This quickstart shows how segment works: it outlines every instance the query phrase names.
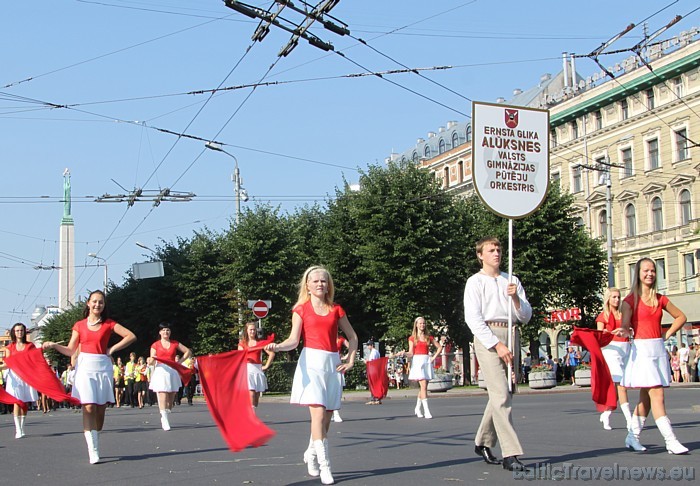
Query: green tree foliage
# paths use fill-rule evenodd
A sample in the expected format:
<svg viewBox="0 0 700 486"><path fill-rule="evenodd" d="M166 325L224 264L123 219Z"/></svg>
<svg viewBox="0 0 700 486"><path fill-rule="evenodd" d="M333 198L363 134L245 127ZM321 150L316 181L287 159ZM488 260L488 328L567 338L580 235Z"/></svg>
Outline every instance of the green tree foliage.
<svg viewBox="0 0 700 486"><path fill-rule="evenodd" d="M83 311L85 307L85 302L79 302L62 313L53 315L49 317L45 325L41 329L41 339L43 343L48 341L61 343L67 345L71 337L73 324L82 319ZM47 350L46 354L52 362L56 362L61 368L65 368L68 364L70 358L63 355L53 350Z"/></svg>

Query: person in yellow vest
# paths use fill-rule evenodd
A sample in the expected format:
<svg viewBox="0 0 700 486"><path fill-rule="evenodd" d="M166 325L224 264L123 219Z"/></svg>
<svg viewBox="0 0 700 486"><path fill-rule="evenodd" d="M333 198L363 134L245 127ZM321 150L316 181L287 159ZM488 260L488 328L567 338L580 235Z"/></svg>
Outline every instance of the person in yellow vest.
<svg viewBox="0 0 700 486"><path fill-rule="evenodd" d="M125 384L125 391L124 404L129 405L133 408L136 404L136 396L134 387L136 375L136 354L132 351L129 356L129 361L125 366L124 376Z"/></svg>

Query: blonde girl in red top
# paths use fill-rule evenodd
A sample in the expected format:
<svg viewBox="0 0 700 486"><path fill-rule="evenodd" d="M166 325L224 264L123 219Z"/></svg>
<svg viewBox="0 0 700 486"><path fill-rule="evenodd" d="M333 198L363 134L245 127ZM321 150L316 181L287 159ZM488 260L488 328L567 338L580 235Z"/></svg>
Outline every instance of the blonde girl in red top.
<svg viewBox="0 0 700 486"><path fill-rule="evenodd" d="M252 351L247 350L257 345L257 326L255 322L249 322L246 325L243 337L238 345L238 350L242 350L247 351L247 370L251 404L253 409L257 409L259 402L260 394L268 389L266 377L264 373L270 366L276 354L268 349ZM262 364L262 356L263 350L267 355L267 359L264 367Z"/></svg>
<svg viewBox="0 0 700 486"><path fill-rule="evenodd" d="M623 372L623 367L629 351L629 338L614 335L612 342L603 348L602 352L616 388L620 408L625 416L628 429L631 419L631 411L629 406L626 388L620 385ZM622 315L620 310L621 300L620 290L616 288L607 288L604 294L603 311L596 319L597 330L607 332L611 332L620 327ZM600 419L605 430L611 430L610 421L611 410L607 410L601 413Z"/></svg>
<svg viewBox="0 0 700 486"><path fill-rule="evenodd" d="M663 342L676 333L686 323L686 316L665 296L657 293L656 272L655 262L648 258L643 258L636 263L634 271L635 279L630 293L622 302L622 326L612 333L626 337L633 337L630 348L630 354L624 369L621 385L627 388L639 388L639 402L633 414L625 445L636 451L647 450L639 441L639 436L650 411L652 412L658 429L664 438L668 452L674 454L684 454L689 451L676 438L666 413L664 397L664 388L670 386L670 373L668 356ZM674 319L669 329L664 332L661 326L662 315L665 309Z"/></svg>
<svg viewBox="0 0 700 486"><path fill-rule="evenodd" d="M26 403L36 402L38 399L38 395L37 391L26 383L10 369L7 374L6 387L6 392L18 399ZM26 326L22 323L17 323L12 326L9 334L11 342L5 349L5 355L10 356L14 354L28 351L36 347L34 344L27 341L27 331ZM13 415L16 431L15 438L18 439L25 436L24 425L26 417L26 410L23 410L19 405L13 404Z"/></svg>
<svg viewBox="0 0 700 486"><path fill-rule="evenodd" d="M434 378L433 365L434 360L440 353L442 349L442 343L436 340L428 334L426 320L422 317L417 317L414 321L412 334L409 338L409 350L405 355L412 357L410 370L408 379L414 381L418 381L420 388L415 409L414 411L417 417L431 419L432 415L429 409L428 404L427 386L429 381ZM436 349L435 353L431 356L429 351L432 344Z"/></svg>
<svg viewBox="0 0 700 486"><path fill-rule="evenodd" d="M171 429L169 417L174 404L175 396L182 384L181 378L176 370L171 367L153 359L157 357L180 363L189 358L192 354L190 349L179 342L171 339L171 327L169 323L164 322L159 325L160 339L151 345L149 363L155 365L152 375L149 388L157 393L158 404L161 417L162 429L166 431ZM176 357L180 354L180 360Z"/></svg>
<svg viewBox="0 0 700 486"><path fill-rule="evenodd" d="M50 341L43 343L43 349L53 349L66 356L71 357L80 349L77 362L74 384L71 395L81 401L83 414L83 428L88 448L90 464L99 463L99 433L103 427L107 404L115 402L113 387L113 374L111 355L115 352L125 348L136 340L134 333L108 317L104 292L94 290L89 296L83 313L84 319L75 323L68 345L64 346ZM112 346L108 345L112 332L122 338Z"/></svg>
<svg viewBox="0 0 700 486"><path fill-rule="evenodd" d="M299 296L292 315L292 327L289 338L278 344L270 343L266 348L272 352L289 351L296 348L303 337L304 346L299 358L294 377L290 403L308 406L311 420L311 435L308 447L304 454L304 460L311 476L320 476L322 484L334 484L330 466L327 436L333 410L339 409L341 404L342 385L341 374L353 367L358 343L357 336L342 308L334 302L334 285L330 274L324 267L312 266L304 272L299 285ZM342 329L349 342L348 357L346 363L341 363L337 347L338 328Z"/></svg>

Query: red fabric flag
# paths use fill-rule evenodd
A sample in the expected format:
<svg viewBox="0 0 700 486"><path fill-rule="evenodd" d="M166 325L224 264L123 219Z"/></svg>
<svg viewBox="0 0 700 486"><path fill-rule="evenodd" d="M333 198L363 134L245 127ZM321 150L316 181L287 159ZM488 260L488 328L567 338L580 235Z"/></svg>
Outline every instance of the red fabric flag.
<svg viewBox="0 0 700 486"><path fill-rule="evenodd" d="M172 368L177 371L181 379L183 386L186 387L191 379L192 375L194 374L194 370L172 360L167 359L163 358L156 357L152 358Z"/></svg>
<svg viewBox="0 0 700 486"><path fill-rule="evenodd" d="M53 370L46 361L41 348L33 348L23 352L14 353L9 356L4 358L5 364L27 384L43 394L48 396L58 402L68 401L71 405L81 405L80 401L66 393L63 385L58 378Z"/></svg>
<svg viewBox="0 0 700 486"><path fill-rule="evenodd" d="M388 379L387 369L388 357L383 357L366 362L366 370L370 391L373 398L382 399L386 397L388 393L389 377Z"/></svg>
<svg viewBox="0 0 700 486"><path fill-rule="evenodd" d="M10 394L6 392L4 388L0 385L0 402L8 405L12 405L16 404L25 412L27 411L28 407L26 403L16 398Z"/></svg>
<svg viewBox="0 0 700 486"><path fill-rule="evenodd" d="M602 353L602 348L611 342L614 336L610 333L586 328L574 327L574 331L571 337L571 343L579 345L587 349L591 356L591 389L592 399L596 404L598 411L613 410L617 409L617 398L615 386L609 370Z"/></svg>
<svg viewBox="0 0 700 486"><path fill-rule="evenodd" d="M235 453L249 446L258 447L269 441L276 433L259 420L252 409L248 387L247 368L247 351L234 350L229 352L207 356L197 357L200 381L211 414L229 448ZM264 341L260 341L256 347L250 349L261 349L273 340L274 336Z"/></svg>

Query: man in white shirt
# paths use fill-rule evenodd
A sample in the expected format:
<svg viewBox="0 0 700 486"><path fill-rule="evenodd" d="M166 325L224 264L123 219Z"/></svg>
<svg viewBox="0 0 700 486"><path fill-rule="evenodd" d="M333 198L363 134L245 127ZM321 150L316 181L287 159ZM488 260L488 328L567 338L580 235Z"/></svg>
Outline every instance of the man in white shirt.
<svg viewBox="0 0 700 486"><path fill-rule="evenodd" d="M679 352L680 368L683 382L686 383L690 381L689 368L689 349L684 342L682 343Z"/></svg>
<svg viewBox="0 0 700 486"><path fill-rule="evenodd" d="M501 245L498 239L490 237L479 240L476 245L476 255L483 268L467 280L464 296L465 320L474 335L474 346L480 368L483 372L489 398L481 423L475 437L475 453L491 464L501 464L490 450L499 441L504 458L502 464L504 469L512 471L522 471L527 468L517 459L523 450L512 424L511 399L508 383L511 378L507 372L509 363L517 370L519 361L519 335L516 322L528 323L532 315L532 310L522 286L515 276L509 284L507 274L500 271ZM512 309L514 335L512 339L515 354L508 349L508 306Z"/></svg>

